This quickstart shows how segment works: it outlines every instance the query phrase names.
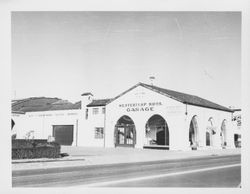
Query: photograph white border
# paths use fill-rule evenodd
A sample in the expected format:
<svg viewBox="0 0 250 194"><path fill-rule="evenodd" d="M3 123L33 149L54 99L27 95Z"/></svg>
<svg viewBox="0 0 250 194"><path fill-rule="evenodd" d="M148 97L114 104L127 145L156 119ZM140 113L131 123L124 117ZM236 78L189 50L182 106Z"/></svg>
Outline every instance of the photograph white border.
<svg viewBox="0 0 250 194"><path fill-rule="evenodd" d="M121 194L126 192L147 193L161 193L166 192L177 193L181 192L190 193L210 192L227 193L250 193L249 185L250 177L250 167L249 152L250 144L248 140L250 135L248 130L250 125L250 116L249 112L250 108L250 94L249 90L250 76L250 70L249 66L250 58L250 1L246 0L158 0L52 0L0 0L0 21L1 25L0 36L0 55L1 73L0 77L1 89L1 107L0 112L1 128L2 132L1 137L1 158L0 162L1 170L0 184L2 185L0 189L1 193L21 193L19 192L32 193L36 192L43 193L80 193L119 192ZM219 189L213 188L209 189L191 188L155 188L149 189L145 188L123 189L119 188L111 189L96 188L92 189L84 188L63 188L49 189L45 188L33 189L26 189L22 188L16 189L11 187L11 152L10 129L10 119L11 107L10 105L11 95L11 11L242 11L242 66L241 64L242 71L242 142L242 189Z"/></svg>

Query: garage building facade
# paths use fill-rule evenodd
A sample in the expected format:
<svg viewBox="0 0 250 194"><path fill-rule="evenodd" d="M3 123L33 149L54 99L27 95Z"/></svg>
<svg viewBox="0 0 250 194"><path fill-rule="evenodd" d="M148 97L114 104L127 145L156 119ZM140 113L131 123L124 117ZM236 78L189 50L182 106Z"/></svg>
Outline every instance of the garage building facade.
<svg viewBox="0 0 250 194"><path fill-rule="evenodd" d="M117 145L132 146L140 148L147 147L159 147L174 150L200 149L234 147L232 125L231 121L232 115L232 110L199 97L170 90L165 89L150 85L139 83L122 94L110 101L106 106L106 136L105 141L106 146L111 147Z"/></svg>
<svg viewBox="0 0 250 194"><path fill-rule="evenodd" d="M81 97L81 101L70 105L63 110L54 110L52 105L49 110L39 111L25 111L26 126L28 123L33 126L34 134L34 138L48 138L48 136L54 136L57 140L69 145L103 147L125 147L166 149L173 150L208 149L234 148L234 137L232 119L233 110L199 97L142 83L138 83L126 91L114 98L110 99L93 99L92 93L84 93ZM34 120L34 115L40 114L52 116L43 116L43 120ZM17 126L17 138L24 138L20 131L25 131ZM65 114L59 117L61 113ZM24 126L22 128L28 128Z"/></svg>

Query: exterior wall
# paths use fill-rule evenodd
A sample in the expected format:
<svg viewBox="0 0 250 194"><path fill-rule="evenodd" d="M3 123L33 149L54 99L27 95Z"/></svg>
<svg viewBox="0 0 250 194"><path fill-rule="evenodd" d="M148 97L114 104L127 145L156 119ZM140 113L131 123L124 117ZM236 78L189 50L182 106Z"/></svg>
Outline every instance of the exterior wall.
<svg viewBox="0 0 250 194"><path fill-rule="evenodd" d="M100 127L104 128L104 120L105 114L102 113L102 106L98 106L100 107L87 107L88 109L88 117L86 120L86 109L83 110L85 111L81 111L81 115L79 117L79 141L79 146L99 147L104 147L104 138L100 139L96 139L95 136L95 129L96 127ZM99 109L99 113L97 114L93 114L93 108L97 108Z"/></svg>
<svg viewBox="0 0 250 194"><path fill-rule="evenodd" d="M233 121L233 134L238 136L238 137L237 141L239 142L235 142L235 146L237 143L237 146L241 147L241 128L242 122L241 124L242 120L241 115L241 111L236 111L235 113L234 111L233 118L234 118Z"/></svg>
<svg viewBox="0 0 250 194"><path fill-rule="evenodd" d="M12 130L12 134L16 134L16 138L21 139L19 138L23 138L28 131L26 126L27 124L27 116L24 114L20 114L12 113L11 118L15 123L15 124Z"/></svg>
<svg viewBox="0 0 250 194"><path fill-rule="evenodd" d="M93 107L87 107L88 104L92 102L93 98L94 97L91 94L82 96L81 101L81 110L79 110L79 130L78 137L79 141L78 145L80 146L93 147L103 147L104 145L104 139L96 139L95 136L95 128L98 127L103 127L104 129L104 117L105 117L102 111L103 106ZM99 110L99 114L94 115L93 112L93 108L98 108ZM86 111L88 111L88 115L86 119Z"/></svg>
<svg viewBox="0 0 250 194"><path fill-rule="evenodd" d="M169 130L169 140L170 149L183 149L186 145L188 141L182 141L183 139L184 116L185 106L179 102L140 86L130 91L122 96L118 98L106 106L106 124L105 128L106 132L105 139L105 147L114 147L114 134L115 126L119 118L125 115L129 116L133 121L135 125L136 129L136 143L135 147L139 148L143 148L145 141L145 126L149 118L154 115L158 114L164 118L167 123ZM148 107L149 109L148 111L133 111L132 106L129 110L128 107L121 107L126 105L124 104L133 104L135 103L145 103L145 106L135 106L135 108L144 108ZM157 103L153 106L152 103Z"/></svg>
<svg viewBox="0 0 250 194"><path fill-rule="evenodd" d="M32 131L34 131L29 138L40 139L48 139L49 136L52 136L53 130L53 125L73 125L73 141L72 146L82 146L103 147L104 145L103 139L95 139L95 127L104 127L104 114L102 114L102 107L99 107L100 111L99 114L95 115L92 114L92 106L89 110L88 120L85 117L85 108L81 110L64 110L54 111L32 112L28 112L25 114L12 114L12 119L14 120L15 124L12 130L12 134L17 133L16 139L23 139L27 138L27 134Z"/></svg>
<svg viewBox="0 0 250 194"><path fill-rule="evenodd" d="M106 106L105 114L101 111L104 106L92 107L85 106L92 101L92 96L83 96L81 101L82 103L82 108L78 110L63 110L55 111L29 112L25 114L11 114L15 124L11 133L16 133L19 140L25 137L29 131L34 131L33 136L38 139L46 139L52 135L53 125L73 125L74 134L72 146L78 146L101 147L114 147L115 142L114 135L116 122L123 116L127 115L133 120L136 130L136 148L143 148L146 139L145 128L147 121L154 115L159 115L163 117L167 123L169 132L169 144L170 150L190 150L189 133L189 128L192 117L196 115L198 128L198 149L221 148L221 138L220 136L222 121L227 120L226 131L226 147L230 148L234 148L234 135L236 128L232 122L232 113L228 112L184 104L158 93L141 86L139 86L121 96ZM211 117L214 122L214 128L216 132L213 136L213 146L206 146L206 130L208 126L208 121ZM104 137L100 139L95 138L95 127L100 127L104 128ZM93 108L99 108L99 114L93 114ZM88 109L88 116L86 119L86 109Z"/></svg>
<svg viewBox="0 0 250 194"><path fill-rule="evenodd" d="M227 147L234 147L233 138L233 128L231 120L232 113L223 111L200 107L196 106L186 105L170 98L147 89L143 87L139 86L107 105L106 110L107 114L106 119L106 128L105 145L108 147L114 147L114 133L116 122L124 115L129 116L134 122L136 129L136 143L135 147L142 148L145 142L145 126L149 118L155 114L161 115L166 120L169 130L169 144L170 150L191 150L189 139L189 131L190 123L194 115L197 116L198 132L198 149L222 148L222 144L220 135L222 122L226 119L227 123L226 128L226 137ZM150 111L131 111L133 107L126 109L129 107L122 107L126 104L143 103L147 104L145 107L154 102L162 105L151 106L154 108ZM213 126L216 132L212 137L213 139L213 146L206 146L206 130L208 126L210 117L214 120Z"/></svg>
<svg viewBox="0 0 250 194"><path fill-rule="evenodd" d="M197 116L198 132L199 142L199 148L197 149L214 148L221 148L221 141L220 137L221 127L223 121L225 118L227 122L226 129L226 138L227 146L225 147L230 147L230 148L234 147L233 138L233 132L232 117L232 113L223 111L206 108L195 106L187 105L187 115L185 120L186 122L185 127L188 131L190 123L193 117L193 116ZM213 140L214 144L210 147L206 146L206 129L208 126L208 121L211 117L212 118L214 122L214 126L215 128L216 134L213 135Z"/></svg>
<svg viewBox="0 0 250 194"><path fill-rule="evenodd" d="M22 119L17 119L17 117L13 115L12 117L16 124L13 129L15 128L17 134L17 138L20 139L24 139L29 131L34 131L31 135L34 136L29 138L42 139L48 139L49 136L52 136L53 130L53 125L73 125L73 141L72 145L76 145L77 143L77 138L76 138L78 127L79 129L78 122L78 117L79 111L75 110L62 110L58 111L54 111L32 112L27 112L24 116L23 114Z"/></svg>

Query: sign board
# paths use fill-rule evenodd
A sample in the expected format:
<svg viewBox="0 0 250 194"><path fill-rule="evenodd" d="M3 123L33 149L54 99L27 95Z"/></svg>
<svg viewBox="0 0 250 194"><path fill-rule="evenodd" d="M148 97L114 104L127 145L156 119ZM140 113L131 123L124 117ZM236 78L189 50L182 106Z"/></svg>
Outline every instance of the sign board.
<svg viewBox="0 0 250 194"><path fill-rule="evenodd" d="M120 109L121 108L125 108L127 112L139 112L150 111L154 111L154 107L158 106L162 106L162 103L160 102L143 102L141 103L135 103L119 104Z"/></svg>

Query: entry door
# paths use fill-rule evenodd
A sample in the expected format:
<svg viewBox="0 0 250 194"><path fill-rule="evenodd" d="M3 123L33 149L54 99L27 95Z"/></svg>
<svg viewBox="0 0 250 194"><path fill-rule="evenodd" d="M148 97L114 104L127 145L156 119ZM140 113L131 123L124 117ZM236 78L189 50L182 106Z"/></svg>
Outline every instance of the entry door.
<svg viewBox="0 0 250 194"><path fill-rule="evenodd" d="M169 136L168 131L165 126L160 126L158 127L157 128L156 138L157 137L156 139L157 145L168 145L169 147Z"/></svg>
<svg viewBox="0 0 250 194"><path fill-rule="evenodd" d="M133 147L134 147L135 143L135 131L134 126L117 126L116 129L116 146Z"/></svg>
<svg viewBox="0 0 250 194"><path fill-rule="evenodd" d="M53 125L53 135L55 139L55 142L57 142L61 145L72 145L73 141L73 125Z"/></svg>

